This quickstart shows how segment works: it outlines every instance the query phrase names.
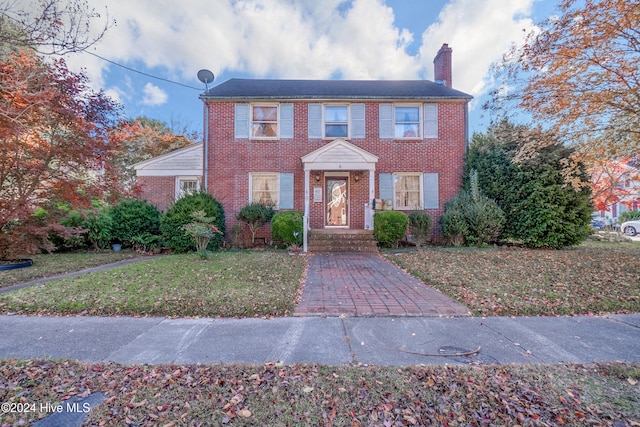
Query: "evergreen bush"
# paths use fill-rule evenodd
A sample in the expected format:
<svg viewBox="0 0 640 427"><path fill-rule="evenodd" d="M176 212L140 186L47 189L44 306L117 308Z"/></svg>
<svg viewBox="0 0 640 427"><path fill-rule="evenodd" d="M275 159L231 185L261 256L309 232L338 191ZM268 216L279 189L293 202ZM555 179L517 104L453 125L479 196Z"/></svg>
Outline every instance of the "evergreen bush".
<svg viewBox="0 0 640 427"><path fill-rule="evenodd" d="M271 221L271 235L273 240L282 243L287 246L295 245L297 246L301 246L303 242L303 213L296 211L285 211L281 212L277 212L273 217Z"/></svg>
<svg viewBox="0 0 640 427"><path fill-rule="evenodd" d="M165 245L177 252L196 251L195 243L183 227L193 221L193 213L197 211L204 211L207 217L214 217L215 219L213 223L219 232L210 240L207 249L210 250L215 250L219 248L224 238L225 230L225 215L222 205L211 195L205 192L195 192L184 196L178 199L172 207L168 209L161 219L160 228Z"/></svg>
<svg viewBox="0 0 640 427"><path fill-rule="evenodd" d="M157 208L146 201L131 199L119 201L116 205L111 208L109 212L112 222L112 240L122 244L126 247L132 247L141 239L149 239L149 236L160 236L160 219L161 215Z"/></svg>
<svg viewBox="0 0 640 427"><path fill-rule="evenodd" d="M432 221L431 217L422 211L413 211L408 216L408 220L409 230L412 237L413 242L418 246L422 245L429 239L431 231Z"/></svg>
<svg viewBox="0 0 640 427"><path fill-rule="evenodd" d="M471 176L471 187L469 191L463 190L450 202L445 205L445 211L441 219L441 223L445 237L449 238L454 245L460 245L466 243L481 246L495 242L500 238L505 221L504 213L497 203L484 195L479 191L477 173L473 172Z"/></svg>
<svg viewBox="0 0 640 427"><path fill-rule="evenodd" d="M374 235L379 244L384 247L392 247L396 248L398 245L398 241L404 237L408 226L408 218L404 213L397 211L382 211L374 213Z"/></svg>

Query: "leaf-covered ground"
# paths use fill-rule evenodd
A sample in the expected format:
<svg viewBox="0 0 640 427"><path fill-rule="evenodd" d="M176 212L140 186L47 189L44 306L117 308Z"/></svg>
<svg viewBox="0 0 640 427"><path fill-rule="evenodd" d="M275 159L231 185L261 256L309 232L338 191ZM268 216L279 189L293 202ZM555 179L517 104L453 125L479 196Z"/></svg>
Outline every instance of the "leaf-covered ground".
<svg viewBox="0 0 640 427"><path fill-rule="evenodd" d="M514 248L482 249L463 248L459 249L441 248L427 249L391 255L387 258L441 291L451 296L468 307L477 316L567 315L640 312L640 244L599 244L591 243L579 247L560 250L534 250Z"/></svg>
<svg viewBox="0 0 640 427"><path fill-rule="evenodd" d="M458 366L390 368L380 367L328 367L312 365L279 366L275 364L255 365L217 365L205 366L88 364L66 361L30 360L25 361L7 360L0 363L0 403L36 404L36 411L2 414L2 426L26 425L47 414L40 410L42 402L56 406L72 396L85 396L97 390L107 395L107 400L92 410L84 425L91 426L442 426L556 426L560 425L579 426L640 426L640 365L613 364L501 366Z"/></svg>
<svg viewBox="0 0 640 427"><path fill-rule="evenodd" d="M194 254L163 256L108 270L55 281L0 295L0 313L14 312L18 313L57 314L159 316L178 317L239 317L288 315L293 312L297 295L304 269L304 257L289 256L286 252L264 251L249 251L245 252L221 252L212 254L204 261Z"/></svg>

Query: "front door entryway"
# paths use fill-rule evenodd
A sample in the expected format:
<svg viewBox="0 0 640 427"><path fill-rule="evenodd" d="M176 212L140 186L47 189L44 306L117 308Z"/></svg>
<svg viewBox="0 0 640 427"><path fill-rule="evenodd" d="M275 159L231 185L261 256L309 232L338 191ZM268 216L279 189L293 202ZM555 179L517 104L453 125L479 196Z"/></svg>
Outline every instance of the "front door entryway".
<svg viewBox="0 0 640 427"><path fill-rule="evenodd" d="M348 220L349 211L348 204L348 179L345 177L325 177L325 192L326 196L325 203L325 210L326 226L341 227L347 227L349 223Z"/></svg>

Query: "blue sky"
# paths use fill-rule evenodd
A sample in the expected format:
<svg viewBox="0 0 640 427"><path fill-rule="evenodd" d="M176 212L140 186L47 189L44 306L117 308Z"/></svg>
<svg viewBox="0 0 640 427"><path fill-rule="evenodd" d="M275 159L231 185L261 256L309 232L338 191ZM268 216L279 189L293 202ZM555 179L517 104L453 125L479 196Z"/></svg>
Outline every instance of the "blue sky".
<svg viewBox="0 0 640 427"><path fill-rule="evenodd" d="M217 76L214 85L235 77L247 78L354 79L433 79L433 57L444 42L453 49L453 87L475 96L470 109L471 131L484 132L488 121L479 107L492 86L489 68L510 45L521 42L525 32L535 28L535 24L553 13L558 2L551 0L134 0L88 0L89 5L107 19L116 21L101 41L91 49L92 53L130 68L193 88L178 85L146 76L114 65L87 53L71 55L66 58L71 69L85 71L95 89L103 89L122 104L128 117L143 115L201 132L202 128L202 103L198 97L204 87L196 78L198 69L209 68Z"/></svg>

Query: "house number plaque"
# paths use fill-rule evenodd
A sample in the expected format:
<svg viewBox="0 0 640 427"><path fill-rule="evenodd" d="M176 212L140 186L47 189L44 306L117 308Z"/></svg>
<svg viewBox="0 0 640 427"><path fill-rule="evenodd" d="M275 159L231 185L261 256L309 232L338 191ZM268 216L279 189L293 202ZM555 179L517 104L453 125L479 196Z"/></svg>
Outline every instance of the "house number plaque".
<svg viewBox="0 0 640 427"><path fill-rule="evenodd" d="M322 202L322 187L318 186L315 186L313 189L313 201L316 202Z"/></svg>

